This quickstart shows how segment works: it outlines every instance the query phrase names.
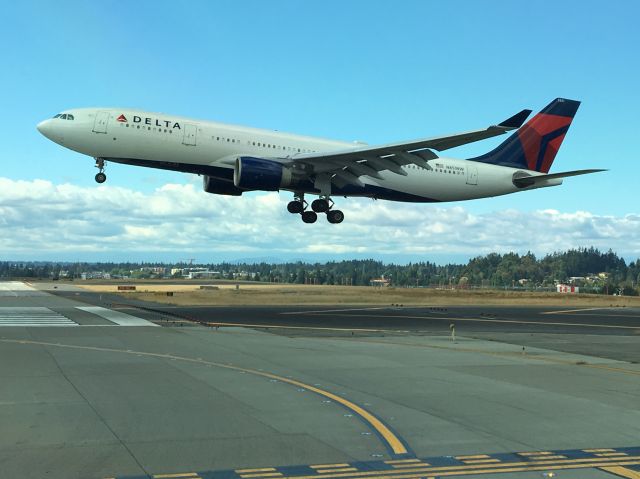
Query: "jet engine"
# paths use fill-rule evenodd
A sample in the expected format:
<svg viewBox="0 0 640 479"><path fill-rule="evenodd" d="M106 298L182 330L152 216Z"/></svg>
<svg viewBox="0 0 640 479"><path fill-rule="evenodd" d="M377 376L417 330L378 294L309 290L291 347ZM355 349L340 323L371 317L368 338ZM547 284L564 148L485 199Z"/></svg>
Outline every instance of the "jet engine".
<svg viewBox="0 0 640 479"><path fill-rule="evenodd" d="M234 196L239 196L243 194L243 190L236 187L234 185L231 181L223 180L205 175L203 177L203 188L205 192L215 194Z"/></svg>
<svg viewBox="0 0 640 479"><path fill-rule="evenodd" d="M289 187L298 182L294 175L292 170L278 162L259 158L245 157L237 158L234 170L234 185L244 190L257 190L274 191L278 190L282 187Z"/></svg>

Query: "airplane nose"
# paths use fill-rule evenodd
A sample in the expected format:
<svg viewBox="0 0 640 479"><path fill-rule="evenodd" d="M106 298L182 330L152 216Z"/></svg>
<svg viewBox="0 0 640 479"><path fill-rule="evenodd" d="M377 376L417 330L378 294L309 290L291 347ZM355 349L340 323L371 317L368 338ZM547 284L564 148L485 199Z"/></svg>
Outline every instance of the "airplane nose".
<svg viewBox="0 0 640 479"><path fill-rule="evenodd" d="M50 140L60 144L63 142L63 135L59 127L54 126L54 120L48 119L39 123L36 128L41 134Z"/></svg>
<svg viewBox="0 0 640 479"><path fill-rule="evenodd" d="M46 137L48 138L50 137L51 121L52 120L48 119L41 122L37 125L37 130Z"/></svg>

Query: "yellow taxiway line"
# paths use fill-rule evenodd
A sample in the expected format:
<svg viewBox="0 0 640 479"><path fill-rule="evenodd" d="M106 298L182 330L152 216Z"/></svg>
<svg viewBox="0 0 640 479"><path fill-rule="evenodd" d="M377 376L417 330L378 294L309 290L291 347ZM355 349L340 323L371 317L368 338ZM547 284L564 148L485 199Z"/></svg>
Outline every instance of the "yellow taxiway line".
<svg viewBox="0 0 640 479"><path fill-rule="evenodd" d="M293 379L262 371L209 361L198 358L190 358L167 354L109 348L102 347L73 345L30 340L0 339L0 342L19 344L24 344L103 352L120 353L165 359L177 360L187 362L201 364L248 373L254 375L273 379L308 390L332 400L350 410L359 416L373 429L392 451L395 455L404 455L410 453L399 437L395 434L378 418L373 414L360 406L338 395L311 385Z"/></svg>
<svg viewBox="0 0 640 479"><path fill-rule="evenodd" d="M617 475L624 478L633 479L640 479L640 472L635 471L625 467L619 466L611 466L607 467L600 467L599 469L606 472Z"/></svg>

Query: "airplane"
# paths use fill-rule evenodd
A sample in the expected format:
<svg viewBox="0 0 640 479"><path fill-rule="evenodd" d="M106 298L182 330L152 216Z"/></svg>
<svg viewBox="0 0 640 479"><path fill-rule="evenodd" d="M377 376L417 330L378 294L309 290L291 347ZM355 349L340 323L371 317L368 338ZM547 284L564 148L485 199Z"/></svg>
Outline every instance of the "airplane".
<svg viewBox="0 0 640 479"><path fill-rule="evenodd" d="M444 136L371 146L361 142L345 142L193 119L129 109L109 108L84 108L67 110L39 123L36 127L45 137L67 148L92 157L99 172L94 176L97 183L106 182L105 165L110 162L203 175L203 188L206 193L237 196L249 191L291 191L294 197L286 207L291 214L299 214L304 223L315 223L319 213L325 213L330 224L342 223L344 212L334 208L334 197L360 197L403 202L448 202L490 197L562 184L562 178L604 171L600 168L548 173L579 106L579 101L557 98L525 124L532 110L523 110L499 124L482 129ZM473 158L459 159L441 157L437 153L459 146L504 134L514 130L513 134L490 152ZM304 195L319 196L309 204Z"/></svg>

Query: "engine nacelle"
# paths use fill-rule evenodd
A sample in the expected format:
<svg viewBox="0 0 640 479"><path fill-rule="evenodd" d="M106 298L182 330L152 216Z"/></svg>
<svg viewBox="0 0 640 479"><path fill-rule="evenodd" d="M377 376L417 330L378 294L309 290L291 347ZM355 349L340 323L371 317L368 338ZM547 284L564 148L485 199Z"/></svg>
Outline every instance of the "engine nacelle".
<svg viewBox="0 0 640 479"><path fill-rule="evenodd" d="M235 186L231 181L222 180L205 175L203 177L203 188L205 192L215 194L234 196L238 196L242 195L243 191Z"/></svg>
<svg viewBox="0 0 640 479"><path fill-rule="evenodd" d="M277 162L260 158L246 157L237 158L234 170L234 185L244 190L257 190L274 191L278 190L282 187L287 187L293 184L293 175L291 169Z"/></svg>

